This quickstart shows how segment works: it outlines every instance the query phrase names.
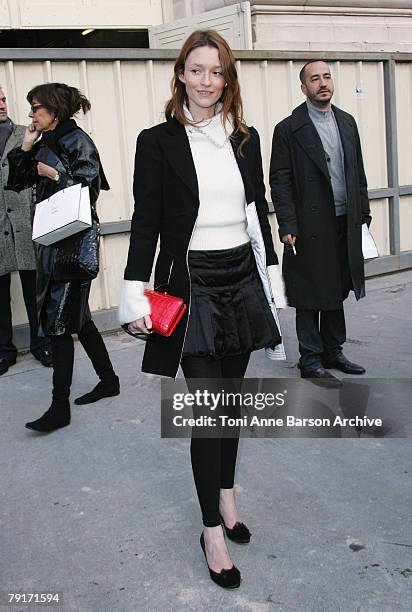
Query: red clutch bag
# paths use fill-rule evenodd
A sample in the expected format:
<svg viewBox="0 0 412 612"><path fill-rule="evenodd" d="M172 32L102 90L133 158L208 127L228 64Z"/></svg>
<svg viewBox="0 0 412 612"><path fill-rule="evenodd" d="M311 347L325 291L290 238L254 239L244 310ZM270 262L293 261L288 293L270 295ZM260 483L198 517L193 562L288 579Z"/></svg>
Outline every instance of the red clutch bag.
<svg viewBox="0 0 412 612"><path fill-rule="evenodd" d="M149 300L151 310L150 315L152 323L152 330L155 332L167 337L171 335L177 326L186 310L186 305L181 298L175 297L168 294L150 290L145 290L145 294Z"/></svg>

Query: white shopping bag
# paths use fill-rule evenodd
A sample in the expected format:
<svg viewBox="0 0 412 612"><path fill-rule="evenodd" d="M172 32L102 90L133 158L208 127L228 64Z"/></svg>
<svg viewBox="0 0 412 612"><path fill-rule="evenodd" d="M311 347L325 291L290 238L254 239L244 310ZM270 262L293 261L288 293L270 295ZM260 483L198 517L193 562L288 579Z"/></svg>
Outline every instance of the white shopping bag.
<svg viewBox="0 0 412 612"><path fill-rule="evenodd" d="M91 226L91 211L89 191L89 187L82 187L80 183L61 190L36 205L33 223L33 230L32 237L33 241L48 246L69 236L79 232Z"/></svg>
<svg viewBox="0 0 412 612"><path fill-rule="evenodd" d="M365 260L374 258L379 257L378 251L376 245L372 236L366 223L362 224L362 248L363 256Z"/></svg>

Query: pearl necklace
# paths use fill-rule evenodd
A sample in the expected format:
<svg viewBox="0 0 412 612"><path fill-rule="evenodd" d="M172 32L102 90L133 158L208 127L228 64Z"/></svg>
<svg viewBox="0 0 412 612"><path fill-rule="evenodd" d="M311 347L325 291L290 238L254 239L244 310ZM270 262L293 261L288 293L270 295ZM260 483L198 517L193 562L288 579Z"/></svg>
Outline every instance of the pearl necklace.
<svg viewBox="0 0 412 612"><path fill-rule="evenodd" d="M193 126L193 127L188 128L189 133L191 134L195 131L201 134L207 138L216 148L220 149L227 145L227 144L229 140L229 136L226 136L225 140L221 143L211 136L208 132L201 128L197 126Z"/></svg>
<svg viewBox="0 0 412 612"><path fill-rule="evenodd" d="M209 132L206 128L212 123L214 119L217 119L217 113L207 122L200 126L196 125L191 125L186 127L187 132L189 140L193 141L193 137L194 133L198 133L205 137L208 141L212 143L219 151L226 147L229 152L230 156L235 162L237 164L236 160L230 139L230 135L227 134L225 129L220 121L220 125L225 132L226 136L223 142L217 141Z"/></svg>

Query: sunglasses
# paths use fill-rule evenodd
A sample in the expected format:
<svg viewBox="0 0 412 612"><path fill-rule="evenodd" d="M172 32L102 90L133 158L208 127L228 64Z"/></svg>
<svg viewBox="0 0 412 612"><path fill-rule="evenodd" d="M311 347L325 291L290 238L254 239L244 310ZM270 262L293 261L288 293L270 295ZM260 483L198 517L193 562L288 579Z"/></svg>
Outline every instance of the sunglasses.
<svg viewBox="0 0 412 612"><path fill-rule="evenodd" d="M36 113L38 109L45 107L41 104L34 104L36 105L31 105L30 108L32 113Z"/></svg>

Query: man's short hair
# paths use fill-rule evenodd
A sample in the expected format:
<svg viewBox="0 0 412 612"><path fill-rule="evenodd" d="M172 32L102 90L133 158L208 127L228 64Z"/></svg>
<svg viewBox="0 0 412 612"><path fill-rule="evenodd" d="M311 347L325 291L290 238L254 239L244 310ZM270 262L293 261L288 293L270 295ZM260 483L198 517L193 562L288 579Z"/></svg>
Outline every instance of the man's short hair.
<svg viewBox="0 0 412 612"><path fill-rule="evenodd" d="M300 80L302 84L305 84L305 81L306 67L312 63L319 62L317 61L322 61L327 64L329 63L325 60L321 59L313 59L306 62L300 71L299 76Z"/></svg>

